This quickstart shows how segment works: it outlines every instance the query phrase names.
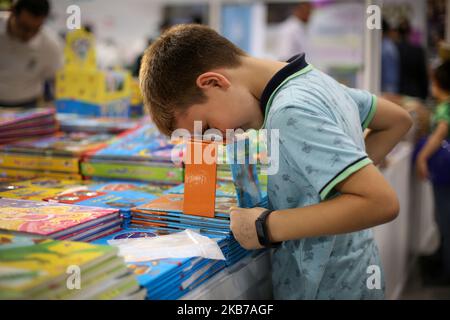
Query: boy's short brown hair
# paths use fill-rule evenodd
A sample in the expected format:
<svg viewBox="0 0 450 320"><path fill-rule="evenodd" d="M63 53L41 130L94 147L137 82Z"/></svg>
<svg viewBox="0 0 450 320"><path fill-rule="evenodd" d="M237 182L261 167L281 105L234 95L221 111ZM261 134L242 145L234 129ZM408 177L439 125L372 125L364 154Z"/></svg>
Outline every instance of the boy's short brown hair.
<svg viewBox="0 0 450 320"><path fill-rule="evenodd" d="M192 105L205 102L206 98L202 91L196 84L196 79L201 74L216 68L226 67L231 68L239 66L241 62L240 57L245 56L244 52L228 40L209 27L196 24L187 24L173 27L168 30L155 41L146 51L143 57L140 70L140 85L144 100L152 118L160 131L169 136L174 129L175 111L182 112Z"/></svg>

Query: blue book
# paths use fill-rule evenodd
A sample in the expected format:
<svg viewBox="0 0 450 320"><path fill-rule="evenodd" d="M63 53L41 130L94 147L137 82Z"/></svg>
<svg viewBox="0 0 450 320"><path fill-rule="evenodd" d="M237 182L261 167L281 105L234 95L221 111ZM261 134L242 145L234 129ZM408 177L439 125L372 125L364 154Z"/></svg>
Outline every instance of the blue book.
<svg viewBox="0 0 450 320"><path fill-rule="evenodd" d="M209 262L214 260L205 259L198 257L190 258L176 258L155 260L147 262L143 262L129 263L128 266L135 274L140 285L144 287L148 290L148 296L153 299L158 299L167 295L175 294L183 289L183 283ZM160 236L160 231L153 229L147 228L145 229L129 229L121 231L93 241L94 244L107 245L109 240L113 240L135 238L150 238Z"/></svg>
<svg viewBox="0 0 450 320"><path fill-rule="evenodd" d="M117 138L113 143L95 153L93 157L104 158L102 157L113 158L117 157L120 158L128 157L143 158L153 158L153 154L154 152L173 148L173 146L166 137L161 135L156 128L154 124L149 123L141 126L137 129ZM170 159L166 159L165 160L170 161Z"/></svg>

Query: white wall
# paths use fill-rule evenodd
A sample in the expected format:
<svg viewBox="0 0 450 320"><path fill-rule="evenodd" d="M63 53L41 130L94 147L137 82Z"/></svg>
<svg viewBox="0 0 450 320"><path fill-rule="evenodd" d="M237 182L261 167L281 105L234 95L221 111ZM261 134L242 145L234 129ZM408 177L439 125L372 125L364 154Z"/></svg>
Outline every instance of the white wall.
<svg viewBox="0 0 450 320"><path fill-rule="evenodd" d="M53 19L49 22L49 26L57 32L67 32L66 23L67 15L66 10L69 5L78 5L81 9L81 16L82 24L86 23L92 25L98 41L103 41L107 39L112 39L118 44L120 55L126 64L132 62L136 55L142 51L146 44L148 36L157 35L159 25L162 14L161 12L162 2L146 0L127 0L122 1L100 0L51 0L52 6Z"/></svg>

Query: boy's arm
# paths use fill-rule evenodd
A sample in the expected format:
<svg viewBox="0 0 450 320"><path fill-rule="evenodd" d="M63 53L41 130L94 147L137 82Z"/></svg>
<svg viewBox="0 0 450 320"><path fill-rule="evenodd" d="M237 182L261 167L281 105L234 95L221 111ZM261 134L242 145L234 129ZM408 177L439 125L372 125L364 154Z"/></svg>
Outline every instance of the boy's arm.
<svg viewBox="0 0 450 320"><path fill-rule="evenodd" d="M398 215L399 205L395 192L373 164L368 164L355 172L339 183L334 188L342 194L334 198L307 207L273 211L267 220L268 230L272 242L276 242L299 239L309 237L353 232L375 226L392 220ZM412 122L409 114L400 107L384 99L378 99L375 113L369 125L371 131L366 140L367 153L374 163L380 162L410 128ZM259 208L249 209L231 208L231 229L234 235L241 245L248 249L261 248L256 234L255 221L265 209Z"/></svg>
<svg viewBox="0 0 450 320"><path fill-rule="evenodd" d="M379 164L392 149L397 144L410 128L412 124L411 118L408 112L399 106L383 98L377 98L376 112L372 120L368 126L370 130L365 139L366 151L369 157L375 165Z"/></svg>
<svg viewBox="0 0 450 320"><path fill-rule="evenodd" d="M394 219L398 215L399 205L395 192L374 165L367 165L336 186L337 190L342 194L332 199L310 206L276 211L272 212L267 221L268 231L272 242L284 241L319 236L353 232L388 222ZM232 208L231 213L231 228L235 237L244 248L251 249L260 248L255 229L255 221L265 209L259 208L250 209Z"/></svg>

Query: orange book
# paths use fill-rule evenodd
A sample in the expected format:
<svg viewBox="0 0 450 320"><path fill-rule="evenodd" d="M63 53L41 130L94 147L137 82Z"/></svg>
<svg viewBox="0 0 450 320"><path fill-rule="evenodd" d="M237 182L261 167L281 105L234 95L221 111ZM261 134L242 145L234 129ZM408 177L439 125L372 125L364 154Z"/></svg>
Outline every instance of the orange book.
<svg viewBox="0 0 450 320"><path fill-rule="evenodd" d="M192 140L188 142L185 161L185 180L184 193L183 212L184 214L208 217L215 217L215 203L217 176L217 161L218 147L218 143Z"/></svg>

